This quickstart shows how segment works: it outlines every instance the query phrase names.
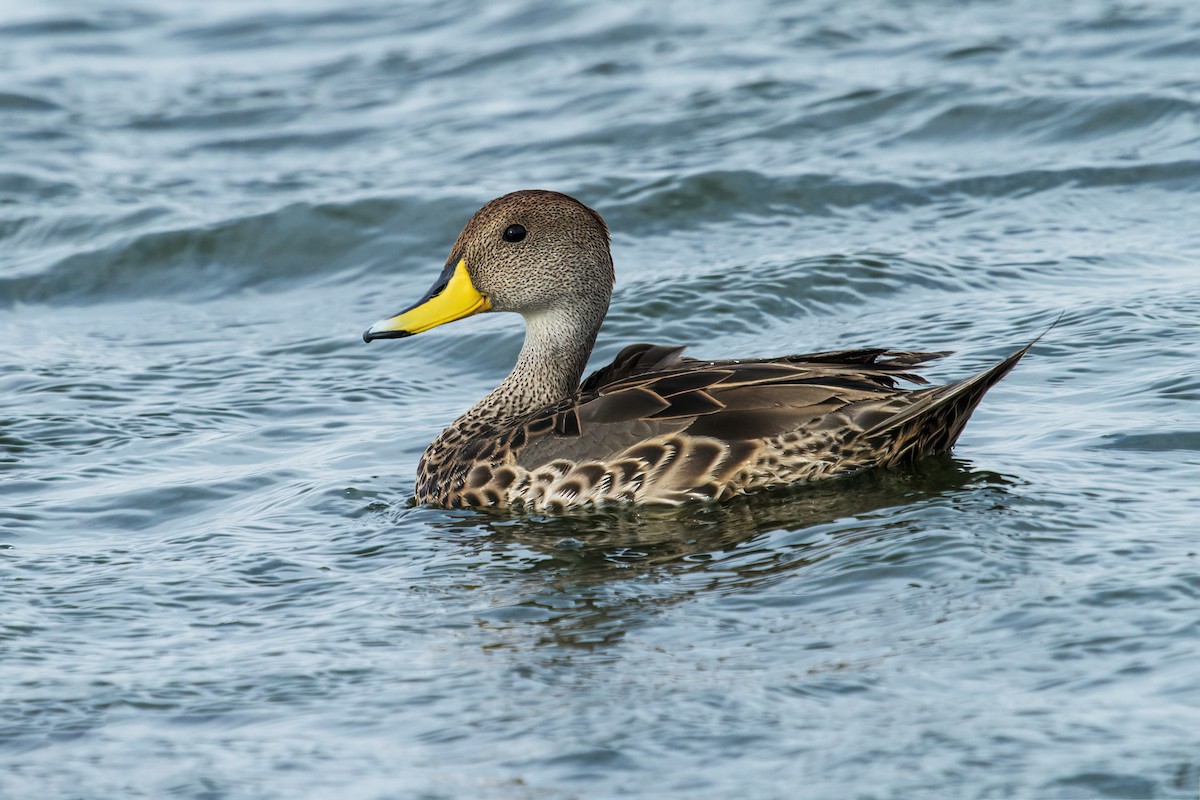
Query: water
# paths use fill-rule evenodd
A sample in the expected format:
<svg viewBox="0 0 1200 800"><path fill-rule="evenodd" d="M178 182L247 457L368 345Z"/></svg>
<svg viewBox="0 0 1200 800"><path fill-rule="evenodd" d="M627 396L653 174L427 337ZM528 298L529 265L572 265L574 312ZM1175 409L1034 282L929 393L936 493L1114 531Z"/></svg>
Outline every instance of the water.
<svg viewBox="0 0 1200 800"><path fill-rule="evenodd" d="M988 797L1195 797L1200 783L1200 368L1200 73L1200 7L1188 2L834 2L709 4L273 2L55 2L0 8L0 795L7 797ZM463 221L488 198L524 186L566 190L598 208L612 226L619 284L594 364L635 340L687 343L698 356L749 356L871 345L959 351L932 372L947 381L989 364L1064 318L982 405L954 455L907 470L711 507L564 520L499 518L411 506L414 465L428 440L505 374L522 340L518 319L478 317L410 340L363 345L360 331L429 287Z"/></svg>

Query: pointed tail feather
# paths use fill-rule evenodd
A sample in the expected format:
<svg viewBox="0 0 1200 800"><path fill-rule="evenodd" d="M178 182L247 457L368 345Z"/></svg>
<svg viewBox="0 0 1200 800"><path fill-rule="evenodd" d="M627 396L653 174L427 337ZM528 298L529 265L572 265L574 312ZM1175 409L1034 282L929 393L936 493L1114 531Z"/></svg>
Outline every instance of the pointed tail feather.
<svg viewBox="0 0 1200 800"><path fill-rule="evenodd" d="M891 440L878 464L887 467L908 463L925 456L947 451L954 445L974 410L988 390L1003 378L1010 371L1041 337L1039 337L994 366L976 375L956 383L928 390L920 400L891 417L882 421L864 433L866 439Z"/></svg>

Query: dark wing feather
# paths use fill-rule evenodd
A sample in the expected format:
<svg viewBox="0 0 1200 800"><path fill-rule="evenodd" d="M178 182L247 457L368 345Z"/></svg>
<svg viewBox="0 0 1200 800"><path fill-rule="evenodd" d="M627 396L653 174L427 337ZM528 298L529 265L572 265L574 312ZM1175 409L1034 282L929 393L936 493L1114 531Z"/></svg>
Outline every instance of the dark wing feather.
<svg viewBox="0 0 1200 800"><path fill-rule="evenodd" d="M525 425L529 440L517 455L518 464L531 468L558 459L575 462L608 459L646 439L671 433L718 438L726 442L757 440L786 433L823 416L845 410L877 408L894 399L912 396L896 388L897 380L921 380L907 370L942 354L857 350L791 356L769 360L723 361L683 360L679 348L635 344L622 351L613 363L589 377L572 400L529 417ZM838 415L841 424L854 417ZM909 404L901 401L895 411Z"/></svg>
<svg viewBox="0 0 1200 800"><path fill-rule="evenodd" d="M681 362L684 346L671 346L640 343L627 346L621 350L611 363L597 370L585 379L580 386L580 392L585 395L596 391L608 384L628 378L635 375L669 367Z"/></svg>

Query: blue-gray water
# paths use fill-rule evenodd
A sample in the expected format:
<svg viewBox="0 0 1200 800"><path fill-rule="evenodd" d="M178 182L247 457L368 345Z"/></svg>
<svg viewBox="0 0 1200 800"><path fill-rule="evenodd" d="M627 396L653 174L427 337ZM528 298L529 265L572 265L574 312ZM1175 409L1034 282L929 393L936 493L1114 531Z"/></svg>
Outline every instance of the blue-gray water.
<svg viewBox="0 0 1200 800"><path fill-rule="evenodd" d="M721 3L439 2L53 0L0 9L0 797L365 798L748 797L1195 798L1200 776L1200 13L1195 2L850 0ZM947 381L989 364L1064 318L982 405L952 458L793 493L677 512L568 520L504 519L410 506L415 460L435 432L505 375L523 337L518 318L481 316L404 342L361 343L361 330L425 292L464 220L488 198L525 186L566 190L597 208L612 226L619 284L594 363L634 340L687 343L702 357L750 356L869 345L958 351L932 372Z"/></svg>

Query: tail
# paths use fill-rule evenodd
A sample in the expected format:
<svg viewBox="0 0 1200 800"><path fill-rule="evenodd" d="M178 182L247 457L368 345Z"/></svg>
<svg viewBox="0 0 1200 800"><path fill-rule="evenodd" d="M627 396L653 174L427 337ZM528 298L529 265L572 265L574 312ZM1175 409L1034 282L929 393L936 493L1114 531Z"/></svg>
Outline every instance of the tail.
<svg viewBox="0 0 1200 800"><path fill-rule="evenodd" d="M1007 375L1020 360L1045 333L999 363L983 372L961 381L925 391L921 399L866 431L864 437L878 442L883 453L878 465L888 467L910 463L925 456L948 451L956 442L973 412L987 391Z"/></svg>

